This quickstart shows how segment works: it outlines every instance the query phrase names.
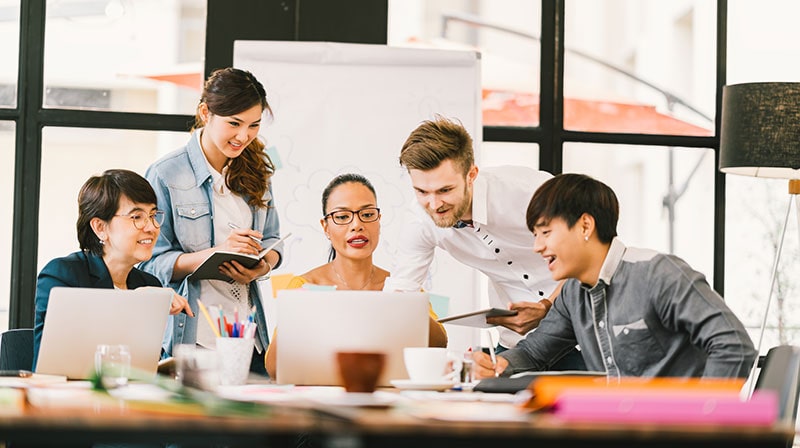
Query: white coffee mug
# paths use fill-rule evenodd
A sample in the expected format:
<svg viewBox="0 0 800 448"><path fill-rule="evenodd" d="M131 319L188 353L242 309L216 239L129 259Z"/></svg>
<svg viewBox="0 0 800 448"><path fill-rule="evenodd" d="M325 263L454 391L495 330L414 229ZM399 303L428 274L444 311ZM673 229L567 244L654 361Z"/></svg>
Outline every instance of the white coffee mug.
<svg viewBox="0 0 800 448"><path fill-rule="evenodd" d="M404 349L404 360L407 371L411 380L415 382L434 382L453 381L458 378L461 370L462 364L461 360L454 354L448 352L446 348L426 347L408 347ZM452 361L452 371L448 372L448 362Z"/></svg>

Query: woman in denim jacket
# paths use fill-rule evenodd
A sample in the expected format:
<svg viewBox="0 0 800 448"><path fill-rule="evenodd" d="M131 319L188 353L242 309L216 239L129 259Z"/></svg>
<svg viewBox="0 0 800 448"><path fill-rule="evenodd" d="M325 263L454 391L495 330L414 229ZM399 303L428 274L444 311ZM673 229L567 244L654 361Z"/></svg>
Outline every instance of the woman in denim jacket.
<svg viewBox="0 0 800 448"><path fill-rule="evenodd" d="M147 169L146 177L155 190L159 205L168 212L151 258L140 266L187 298L196 316L200 296L206 306L221 308L230 317L236 309L241 316L247 316L254 306L257 331L251 370L264 373L263 354L269 342L266 321L257 280L279 265L282 258L282 244L272 250L251 270L234 261L224 263L219 270L234 281L186 279L188 275L215 251L222 250L256 255L263 248L279 239L279 219L273 204L270 179L274 172L274 166L264 150L264 143L257 138L263 115L272 115L263 86L250 72L232 68L214 71L205 84L190 139L186 146L166 155ZM172 356L174 344L197 344L210 348L215 348L215 337L209 325L198 325L198 319L180 315L171 318L163 344L166 356Z"/></svg>

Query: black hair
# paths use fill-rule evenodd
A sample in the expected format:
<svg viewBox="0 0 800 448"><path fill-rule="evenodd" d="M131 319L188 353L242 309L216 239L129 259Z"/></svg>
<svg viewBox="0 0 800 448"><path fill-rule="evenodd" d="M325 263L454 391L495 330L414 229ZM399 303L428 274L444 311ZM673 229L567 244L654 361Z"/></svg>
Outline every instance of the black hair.
<svg viewBox="0 0 800 448"><path fill-rule="evenodd" d="M578 174L567 173L557 175L545 182L537 189L529 203L526 216L527 227L532 233L536 224L547 224L554 218L562 218L571 229L580 217L585 213L590 215L594 218L597 235L600 241L608 244L617 234L616 228L619 216L619 206L617 198L612 189L605 184L589 176Z"/></svg>
<svg viewBox="0 0 800 448"><path fill-rule="evenodd" d="M137 203L157 205L156 195L150 183L140 175L132 171L121 169L106 170L102 175L90 177L83 185L78 196L79 215L76 224L78 241L81 249L99 256L103 256L103 246L91 227L91 220L96 217L104 221L110 221L116 213L119 207L120 198L124 196L133 202Z"/></svg>
<svg viewBox="0 0 800 448"><path fill-rule="evenodd" d="M374 188L371 182L365 177L359 174L351 173L346 173L334 177L324 189L322 195L322 208L323 216L325 216L328 212L327 208L329 196L336 187L346 183L358 183L368 188L375 196L377 201L377 196ZM328 262L332 261L336 256L336 252L332 245L329 250Z"/></svg>

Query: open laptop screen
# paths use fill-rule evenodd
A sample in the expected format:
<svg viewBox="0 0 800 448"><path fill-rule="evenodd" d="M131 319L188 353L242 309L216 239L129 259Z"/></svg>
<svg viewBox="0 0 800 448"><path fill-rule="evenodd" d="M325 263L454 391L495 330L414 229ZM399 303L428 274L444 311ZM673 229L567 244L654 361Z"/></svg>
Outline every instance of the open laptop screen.
<svg viewBox="0 0 800 448"><path fill-rule="evenodd" d="M390 380L408 378L403 359L403 348L428 346L429 306L427 293L390 292L382 291L322 291L295 289L278 291L277 316L277 382L283 384L312 385L342 385L337 370L335 354L339 351L377 351L387 353L387 363L378 384L382 386L390 385Z"/></svg>
<svg viewBox="0 0 800 448"><path fill-rule="evenodd" d="M131 290L56 287L51 290L36 369L37 373L64 375L71 379L89 379L94 371L94 354L98 344L124 344L129 346L131 357L131 368L155 375L160 356L161 344L166 327L173 290L166 288L142 288Z"/></svg>

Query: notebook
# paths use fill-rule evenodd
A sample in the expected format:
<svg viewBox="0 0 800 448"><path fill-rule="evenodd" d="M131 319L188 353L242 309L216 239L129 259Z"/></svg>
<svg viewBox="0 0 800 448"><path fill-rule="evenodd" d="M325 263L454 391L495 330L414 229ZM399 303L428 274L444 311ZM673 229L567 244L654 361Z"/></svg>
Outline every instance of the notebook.
<svg viewBox="0 0 800 448"><path fill-rule="evenodd" d="M166 327L173 290L166 288L142 288L131 290L56 287L51 290L36 368L36 373L64 375L71 379L89 379L94 371L94 355L98 344L124 344L129 346L132 370L137 369L144 374L155 374L160 355L162 338Z"/></svg>
<svg viewBox="0 0 800 448"><path fill-rule="evenodd" d="M428 346L429 320L429 307L428 294L419 292L353 291L327 291L294 289L278 291L277 304L277 363L276 382L283 384L308 385L341 385L335 358L336 351L380 351L387 354L386 365L378 383L379 386L391 386L390 380L408 378L403 359L403 347Z"/></svg>

